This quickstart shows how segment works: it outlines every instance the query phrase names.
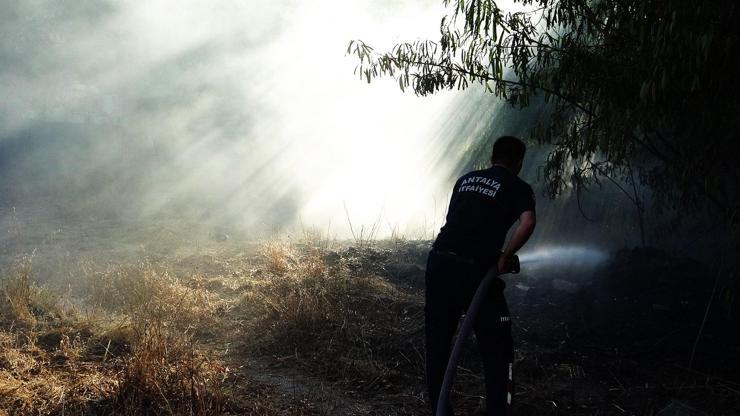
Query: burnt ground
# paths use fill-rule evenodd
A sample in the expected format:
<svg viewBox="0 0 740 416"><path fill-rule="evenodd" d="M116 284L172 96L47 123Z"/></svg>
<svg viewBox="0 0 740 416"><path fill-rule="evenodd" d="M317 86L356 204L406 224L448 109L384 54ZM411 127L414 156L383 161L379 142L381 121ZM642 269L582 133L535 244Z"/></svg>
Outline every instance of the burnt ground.
<svg viewBox="0 0 740 416"><path fill-rule="evenodd" d="M528 415L558 414L599 415L729 415L740 414L740 335L737 304L732 305L733 278L727 270L713 270L698 261L676 258L656 249L619 250L600 264L585 268L561 263L551 269L542 265L529 273L524 265L521 275L508 275L506 293L513 319L517 352L515 375L517 388L515 414ZM361 256L363 265L410 290L423 291L423 271L427 245L406 245L364 250ZM482 383L480 367L473 345L469 345L459 371ZM458 400L467 411L482 407L481 388L471 390L457 389ZM349 248L340 254L356 256L357 248Z"/></svg>
<svg viewBox="0 0 740 416"><path fill-rule="evenodd" d="M722 282L713 295L716 272L695 261L674 258L656 249L621 250L595 271L588 280L570 279L565 276L548 281L524 277L521 285L532 284L531 288L509 290L509 301L517 322L517 337L521 340L519 372L524 382L530 377L533 382L544 377L553 379L549 393L552 406L590 408L600 414L610 414L602 406L609 403L614 414L735 414L739 412L740 350L737 313L726 298L732 292L727 281ZM550 371L538 363L548 363Z"/></svg>

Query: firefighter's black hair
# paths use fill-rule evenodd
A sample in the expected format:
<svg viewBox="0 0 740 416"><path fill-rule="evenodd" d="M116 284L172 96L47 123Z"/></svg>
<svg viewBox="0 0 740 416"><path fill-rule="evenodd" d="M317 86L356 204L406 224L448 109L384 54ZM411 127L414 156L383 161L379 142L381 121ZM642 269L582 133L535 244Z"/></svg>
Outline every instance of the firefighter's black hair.
<svg viewBox="0 0 740 416"><path fill-rule="evenodd" d="M516 165L519 161L523 159L526 152L526 145L519 139L513 136L501 136L496 141L493 146L491 157L491 164L501 164L509 166Z"/></svg>

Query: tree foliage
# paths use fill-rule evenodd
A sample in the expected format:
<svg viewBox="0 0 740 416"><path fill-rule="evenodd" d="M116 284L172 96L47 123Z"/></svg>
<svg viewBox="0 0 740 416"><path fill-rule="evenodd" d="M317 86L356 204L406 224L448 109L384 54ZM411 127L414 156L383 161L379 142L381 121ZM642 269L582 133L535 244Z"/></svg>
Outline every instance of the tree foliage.
<svg viewBox="0 0 740 416"><path fill-rule="evenodd" d="M347 50L360 60L355 71L367 82L384 75L395 78L401 88L423 96L445 89L463 89L475 84L521 108L544 100L548 108L546 119L533 129L531 136L541 143L553 145L544 169L548 192L554 196L571 186L586 186L604 177L624 177L637 171L643 184L649 185L660 202L682 208L699 207L709 200L734 223L740 213L740 170L738 166L740 116L738 71L740 60L738 7L734 0L514 0L518 10L505 12L492 0L443 0L450 13L441 20L439 41L423 40L398 44L389 52L379 53L362 41L351 41Z"/></svg>

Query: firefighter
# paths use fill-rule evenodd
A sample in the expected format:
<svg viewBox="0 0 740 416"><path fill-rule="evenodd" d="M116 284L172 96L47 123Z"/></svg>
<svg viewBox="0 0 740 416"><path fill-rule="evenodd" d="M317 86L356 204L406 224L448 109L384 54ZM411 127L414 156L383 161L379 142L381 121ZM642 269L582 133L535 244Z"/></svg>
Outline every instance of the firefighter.
<svg viewBox="0 0 740 416"><path fill-rule="evenodd" d="M506 273L510 258L524 245L531 235L536 225L534 194L530 185L518 177L526 150L524 143L516 137L502 136L493 145L490 168L467 173L458 179L453 190L445 223L437 237L429 254L425 278L425 327L426 373L431 409L436 409L444 374L450 354L452 339L460 317L465 311L483 277L490 268L497 267L499 274ZM513 348L511 333L511 320L503 291L505 284L498 277L482 304L473 326L484 367L487 415L504 415L510 412L511 399ZM508 231L517 220L517 225L505 248L504 243ZM452 408L448 405L448 414L452 416Z"/></svg>

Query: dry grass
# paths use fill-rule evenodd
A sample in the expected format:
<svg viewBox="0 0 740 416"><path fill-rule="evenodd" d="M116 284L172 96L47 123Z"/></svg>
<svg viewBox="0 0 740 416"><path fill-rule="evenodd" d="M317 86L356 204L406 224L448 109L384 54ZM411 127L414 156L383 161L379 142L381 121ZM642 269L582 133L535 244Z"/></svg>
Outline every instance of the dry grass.
<svg viewBox="0 0 740 416"><path fill-rule="evenodd" d="M45 290L33 284L31 280L32 270L32 256L26 256L15 262L15 263L0 280L0 323L11 326L34 327L37 323L37 318L48 318L52 319L60 315L54 304L53 296Z"/></svg>
<svg viewBox="0 0 740 416"><path fill-rule="evenodd" d="M220 386L225 375L224 368L200 352L195 337L195 332L213 323L212 309L217 305L205 291L187 287L165 271L147 263L130 266L106 266L99 269L86 263L75 272L75 286L69 285L67 295L81 294L96 312L85 314L75 308L62 310L48 291L33 283L33 270L30 258L26 258L0 278L0 412L16 415L70 414L127 414L212 415L221 413L225 403Z"/></svg>
<svg viewBox="0 0 740 416"><path fill-rule="evenodd" d="M141 329L157 322L183 332L210 332L219 325L215 315L222 302L217 296L200 287L190 287L183 280L176 277L167 267L145 261L131 265L105 265L101 266L88 262L81 264L79 271L67 284L71 293L84 299L87 306L99 308L108 313L124 317L131 326Z"/></svg>
<svg viewBox="0 0 740 416"><path fill-rule="evenodd" d="M255 249L216 244L192 250L161 250L149 259L100 251L50 257L46 246L34 257L35 266L28 257L0 277L0 415L103 414L238 414L291 415L326 414L317 400L289 395L278 386L266 386L240 368L250 356L237 349L228 357L219 349L228 342L247 342L249 353L280 357L283 364L305 370L323 380L339 381L352 390L397 392L404 386L419 386L423 374L421 352L421 300L418 295L400 290L384 279L371 274L368 260L329 250L336 246L317 231L295 241L273 240Z"/></svg>
<svg viewBox="0 0 740 416"><path fill-rule="evenodd" d="M272 273L278 275L282 275L289 272L296 266L297 262L296 256L291 247L288 243L277 240L275 241L270 241L263 244L260 250L260 254L265 258L267 270Z"/></svg>
<svg viewBox="0 0 740 416"><path fill-rule="evenodd" d="M83 343L79 338L71 338L65 334L57 346L39 345L32 336L2 332L0 336L2 340L0 362L0 408L13 415L40 414L80 414L90 409L93 404L103 400L116 389L115 372L113 367L86 362L79 359L80 351L84 348Z"/></svg>
<svg viewBox="0 0 740 416"><path fill-rule="evenodd" d="M49 294L31 282L32 270L31 257L25 257L1 278L2 296L0 303L0 314L2 321L0 332L0 408L14 415L36 414L75 413L84 412L89 403L100 399L114 388L113 373L110 369L81 360L89 333L70 326L70 320L55 307Z"/></svg>
<svg viewBox="0 0 740 416"><path fill-rule="evenodd" d="M401 380L418 379L421 373L420 336L420 300L414 295L400 291L386 281L357 268L358 259L340 258L327 250L332 244L317 233L304 233L303 239L294 243L276 240L263 245L258 250L224 246L167 254L165 249L147 261L96 250L82 255L56 255L52 246L44 246L36 255L23 258L0 275L0 415L105 414L139 415L143 414L194 415L240 414L291 415L326 414L311 399L288 396L276 386L266 386L241 370L230 370L214 355L218 343L246 339L256 352L282 357L295 355L298 359L283 361L330 380L342 380L354 388L383 389ZM243 365L241 355L223 356L230 367Z"/></svg>
<svg viewBox="0 0 740 416"><path fill-rule="evenodd" d="M263 251L269 273L260 278L242 300L241 305L246 315L253 316L254 348L259 352L274 355L282 362L301 367L327 379L345 381L362 390L398 390L412 380L417 385L423 374L422 344L422 302L418 295L402 291L378 276L352 274L346 266L354 259L343 259L333 266L326 263L324 253L316 248L300 249L287 245L275 246L267 245Z"/></svg>
<svg viewBox="0 0 740 416"><path fill-rule="evenodd" d="M197 350L192 336L175 333L159 323L146 328L139 334L135 349L132 354L124 359L124 366L118 376L118 387L114 397L115 406L121 414L138 415L145 409L147 413L162 414L213 415L222 413L225 402L220 386L227 374L224 367L209 359Z"/></svg>

